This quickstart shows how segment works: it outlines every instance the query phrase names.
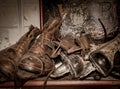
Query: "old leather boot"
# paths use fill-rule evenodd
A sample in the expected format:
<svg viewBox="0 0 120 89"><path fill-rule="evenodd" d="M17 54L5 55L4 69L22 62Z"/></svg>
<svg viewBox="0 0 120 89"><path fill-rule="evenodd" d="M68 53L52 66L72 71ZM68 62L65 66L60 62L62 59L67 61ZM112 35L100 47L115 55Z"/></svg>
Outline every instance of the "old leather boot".
<svg viewBox="0 0 120 89"><path fill-rule="evenodd" d="M59 19L61 18L54 18L52 21L48 21L49 23L47 27L45 23L45 25L43 31L42 29L42 33L29 50L22 58L18 65L19 70L18 70L17 74L18 78L18 80L22 82L24 81L24 82L30 79L36 78L44 75L48 75L53 69L54 67L54 63L52 59L50 57L53 51L50 46L53 41L58 40L56 39L56 35L59 31L59 28L62 22L66 16L67 15L66 12L64 16L63 14L63 18Z"/></svg>
<svg viewBox="0 0 120 89"><path fill-rule="evenodd" d="M15 79L15 74L17 70L17 63L23 55L27 51L34 40L38 35L40 31L39 30L39 29L34 27L31 25L28 32L23 35L16 44L14 44L11 46L7 48L0 51L0 82L3 82L13 80Z"/></svg>
<svg viewBox="0 0 120 89"><path fill-rule="evenodd" d="M19 63L18 67L19 69L17 73L18 79L18 80L23 82L24 81L28 81L26 80L32 79L38 77L42 75L45 75L49 73L53 68L53 62L50 58L50 56L52 52L51 48L45 44L47 44L47 42L51 42L54 38L55 39L54 35L57 29L55 29L56 25L60 24L59 23L59 19L54 19L48 27L44 29L43 30L42 35L41 33L38 39L37 38L35 42L26 54L24 55Z"/></svg>

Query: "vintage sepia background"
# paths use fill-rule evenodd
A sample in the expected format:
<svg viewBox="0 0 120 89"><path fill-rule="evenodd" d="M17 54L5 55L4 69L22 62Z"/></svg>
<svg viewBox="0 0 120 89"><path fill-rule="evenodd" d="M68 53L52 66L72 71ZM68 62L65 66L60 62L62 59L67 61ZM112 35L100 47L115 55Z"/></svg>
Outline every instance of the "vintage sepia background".
<svg viewBox="0 0 120 89"><path fill-rule="evenodd" d="M43 5L44 19L44 23L49 19L47 18L52 17L54 18L58 16L59 16L58 8L57 5L59 4L63 4L63 11L68 10L71 12L67 18L66 18L61 27L61 32L62 36L69 34L74 37L79 36L81 32L83 30L89 33L91 33L92 31L93 37L93 38L100 39L102 39L104 35L104 33L100 24L98 20L99 17L101 17L101 19L106 27L108 35L111 31L114 31L118 28L114 28L117 26L119 29L119 13L118 11L120 10L117 4L119 5L118 1L117 3L113 2L116 0L97 0L100 2L99 3L95 0L97 2L90 2L90 0L71 0L71 2L67 2L70 0L43 0ZM28 27L32 24L37 27L40 28L40 9L39 0L0 0L0 50L1 50L17 42L20 37L26 32L28 31ZM107 89L105 88L113 89L118 89L120 88L116 86L114 87L104 87L104 88L99 86L100 87L73 87L69 86L71 87L48 87L45 89L62 89L60 88L67 89ZM24 87L26 88L21 88L24 89L42 89L42 87ZM14 89L12 88L0 88L1 89ZM97 33L98 35L95 34Z"/></svg>

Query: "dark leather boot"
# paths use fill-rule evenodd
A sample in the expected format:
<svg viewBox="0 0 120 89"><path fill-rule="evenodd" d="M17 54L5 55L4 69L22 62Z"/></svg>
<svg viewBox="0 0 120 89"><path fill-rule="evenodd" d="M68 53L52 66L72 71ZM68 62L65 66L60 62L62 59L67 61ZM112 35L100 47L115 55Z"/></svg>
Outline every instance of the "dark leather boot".
<svg viewBox="0 0 120 89"><path fill-rule="evenodd" d="M20 60L24 53L25 54L26 52L32 44L33 42L40 32L38 28L36 28L31 25L28 32L23 35L18 41L16 44L14 44L11 46L7 48L0 51L0 82L11 81L9 80L14 80L16 71L17 71L17 64Z"/></svg>

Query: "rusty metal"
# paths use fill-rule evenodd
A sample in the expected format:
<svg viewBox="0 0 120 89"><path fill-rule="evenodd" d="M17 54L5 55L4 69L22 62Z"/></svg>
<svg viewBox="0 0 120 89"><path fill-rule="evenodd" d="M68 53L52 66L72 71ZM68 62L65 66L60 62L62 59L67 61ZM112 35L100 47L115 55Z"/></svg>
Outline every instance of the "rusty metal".
<svg viewBox="0 0 120 89"><path fill-rule="evenodd" d="M64 37L59 41L61 42L55 42L58 46L56 50L54 50L56 51L52 53L55 54L51 56L55 58L57 53L58 56L58 52L60 56L60 58L54 59L58 61L55 61L55 70L50 76L53 78L55 78L63 76L68 73L69 73L73 76L70 78L79 78L77 79L81 78L80 79L85 77L89 75L91 72L95 71L95 69L90 62L91 61L85 61L83 57L81 57L80 53L82 49L83 51L85 47L83 48L79 47L82 45L78 46L76 45L74 39L68 35ZM85 43L87 40L86 41L87 37L86 39L82 39L84 40L80 43ZM64 51L61 50L61 53L60 51L59 53L60 49L63 49ZM80 38L78 39L80 39L84 38L82 37ZM89 42L88 44L90 45ZM83 37L85 38L85 36ZM86 55L88 55L87 53ZM84 44L83 45L84 47Z"/></svg>
<svg viewBox="0 0 120 89"><path fill-rule="evenodd" d="M85 34L81 34L81 36L77 38L76 39L77 44L81 47L84 52L85 52L85 51L90 49L90 42L89 35Z"/></svg>
<svg viewBox="0 0 120 89"><path fill-rule="evenodd" d="M104 75L102 76L107 76L111 71L113 67L114 56L116 52L120 50L119 41L120 41L119 37L120 37L118 33L118 36L112 40L98 46L99 47L92 46L95 47L94 52L90 46L92 44L88 41L87 36L83 35L78 39L77 38L77 43L81 46L81 50L78 50L80 52L75 52L76 50L72 50L72 52L68 55L69 52L68 51L72 47L76 46L74 41L70 36L66 36L65 39L60 40L60 42L59 43L55 42L59 45L58 46L56 50L56 54L57 54L57 50L62 60L57 63L55 63L55 70L51 75L52 78L55 78L63 76L68 73L70 73L71 74L73 78L78 78L82 79L87 76L92 72L96 71L96 70L102 74ZM60 52L59 51L60 46L63 50L67 51L67 54L64 51ZM81 56L82 49L84 51L89 50L86 52L84 52L84 56ZM79 49L79 45L78 48L76 49ZM106 58L101 58L104 57ZM55 59L58 60L60 59ZM90 57L90 61L89 59Z"/></svg>
<svg viewBox="0 0 120 89"><path fill-rule="evenodd" d="M63 14L63 10L62 6L64 5L61 4L56 5L58 6L58 8L61 18Z"/></svg>
<svg viewBox="0 0 120 89"><path fill-rule="evenodd" d="M91 62L96 68L99 72L105 76L107 76L111 71L113 67L114 61L114 57L116 52L119 51L120 51L120 34L118 34L117 37L112 40L107 42L103 44L97 49L90 54L90 58Z"/></svg>
<svg viewBox="0 0 120 89"><path fill-rule="evenodd" d="M61 39L60 38L60 42L55 42L58 46L59 44L61 48L65 50L68 54L81 50L81 48L75 44L75 40L69 35L67 35Z"/></svg>

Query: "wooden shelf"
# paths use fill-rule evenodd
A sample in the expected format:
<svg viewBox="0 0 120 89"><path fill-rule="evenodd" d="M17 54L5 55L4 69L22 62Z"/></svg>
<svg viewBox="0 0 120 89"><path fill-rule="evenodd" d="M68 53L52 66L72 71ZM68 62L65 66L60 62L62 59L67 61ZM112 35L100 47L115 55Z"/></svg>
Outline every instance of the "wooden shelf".
<svg viewBox="0 0 120 89"><path fill-rule="evenodd" d="M62 87L77 86L81 87L80 86L82 87L83 86L102 86L100 87L105 86L110 86L108 87L113 86L120 86L120 81L116 80L109 81L105 80L96 81L94 80L50 80L48 81L46 86L51 87L55 86L56 87L60 87L58 86ZM23 87L39 87L43 86L44 82L45 81L35 80L31 80L33 81L29 81L25 83ZM1 88L6 87L13 87L14 85L14 83L12 82L8 82L0 84L0 86Z"/></svg>

